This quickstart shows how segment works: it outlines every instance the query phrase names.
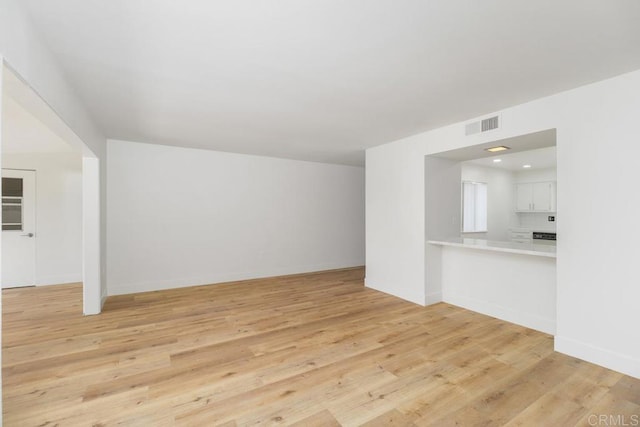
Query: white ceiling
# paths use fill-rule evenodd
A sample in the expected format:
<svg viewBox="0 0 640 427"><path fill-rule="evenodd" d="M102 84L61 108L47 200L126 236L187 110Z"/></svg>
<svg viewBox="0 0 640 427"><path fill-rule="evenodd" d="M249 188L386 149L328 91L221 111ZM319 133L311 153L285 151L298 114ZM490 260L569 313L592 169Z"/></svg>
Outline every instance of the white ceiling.
<svg viewBox="0 0 640 427"><path fill-rule="evenodd" d="M495 140L484 143L471 146L466 146L461 148L433 154L432 156L461 162L477 160L477 164L488 166L491 161L487 159L498 157L502 158L506 155L512 156L516 153L525 152L556 146L556 129L548 129L542 131L521 135L499 140ZM496 146L504 146L509 147L508 151L497 153L488 152L487 149Z"/></svg>
<svg viewBox="0 0 640 427"><path fill-rule="evenodd" d="M325 162L363 164L363 149L640 68L640 1L634 0L406 0L261 0L181 0L23 0L33 20L92 115L108 137L113 138Z"/></svg>
<svg viewBox="0 0 640 427"><path fill-rule="evenodd" d="M481 166L512 171L538 170L543 169L555 168L557 163L556 158L556 146L551 147L500 155L495 155L491 157L472 160L467 162L469 163ZM499 163L494 162L494 159L501 159ZM524 165L530 165L530 168L523 168Z"/></svg>

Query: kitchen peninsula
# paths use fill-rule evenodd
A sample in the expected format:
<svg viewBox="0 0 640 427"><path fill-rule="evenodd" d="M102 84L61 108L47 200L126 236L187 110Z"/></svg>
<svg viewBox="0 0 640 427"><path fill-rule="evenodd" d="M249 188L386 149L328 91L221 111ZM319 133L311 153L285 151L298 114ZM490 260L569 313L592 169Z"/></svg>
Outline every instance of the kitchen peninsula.
<svg viewBox="0 0 640 427"><path fill-rule="evenodd" d="M555 131L549 130L477 147L473 146L425 157L425 206L437 206L437 209L425 210L425 303L430 304L442 301L550 334L556 334L556 221L558 217L556 198L557 185ZM501 148L500 154L488 154L488 149Z"/></svg>
<svg viewBox="0 0 640 427"><path fill-rule="evenodd" d="M442 289L442 300L446 302L550 334L556 334L556 247L552 246L513 242L498 242L479 239L454 238L442 240L430 240L426 242L426 253L429 258L430 273L427 278Z"/></svg>

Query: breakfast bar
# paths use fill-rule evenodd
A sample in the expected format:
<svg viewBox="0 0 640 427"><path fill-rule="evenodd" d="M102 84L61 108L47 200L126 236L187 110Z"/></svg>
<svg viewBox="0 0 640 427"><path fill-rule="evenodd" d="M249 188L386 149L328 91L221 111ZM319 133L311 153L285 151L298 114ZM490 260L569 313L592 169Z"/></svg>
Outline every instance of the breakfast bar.
<svg viewBox="0 0 640 427"><path fill-rule="evenodd" d="M555 334L556 324L556 247L528 243L488 241L480 239L454 238L441 240L428 240L426 250L431 269L427 279L437 286L439 281L443 301L550 334Z"/></svg>
<svg viewBox="0 0 640 427"><path fill-rule="evenodd" d="M532 243L522 243L510 241L493 241L481 239L467 238L452 238L444 240L429 240L428 243L436 245L456 247L499 252L539 256L552 258L556 257L556 246L543 245Z"/></svg>

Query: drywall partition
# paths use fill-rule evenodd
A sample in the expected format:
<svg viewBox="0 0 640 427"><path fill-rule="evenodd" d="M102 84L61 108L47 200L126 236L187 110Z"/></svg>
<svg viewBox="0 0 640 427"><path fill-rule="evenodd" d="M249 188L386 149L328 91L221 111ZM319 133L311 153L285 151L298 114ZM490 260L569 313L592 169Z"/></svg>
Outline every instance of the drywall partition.
<svg viewBox="0 0 640 427"><path fill-rule="evenodd" d="M0 0L0 53L4 58L4 64L8 64L11 68L55 114L63 125L62 127L70 129L74 136L82 142L84 157L99 159L101 175L98 182L99 222L98 238L90 241L100 246L90 251L97 254L100 258L101 271L96 273L102 278L93 285L100 288L89 293L98 295L106 293L106 249L104 236L106 232L106 163L106 139L95 125L83 105L65 79L64 74L34 28L21 2L17 0ZM101 303L85 301L84 312L88 314L94 313L96 309L89 309L87 303L94 307ZM94 212L84 212L85 219ZM85 272L88 267L85 262Z"/></svg>
<svg viewBox="0 0 640 427"><path fill-rule="evenodd" d="M640 329L638 325L638 303L640 299L640 271L637 267L638 250L635 244L640 237L640 229L628 226L637 220L637 213L640 209L640 199L636 196L640 173L637 162L640 157L640 128L637 121L640 113L640 72L636 72L572 91L562 129L559 134L557 175L558 181L558 212L561 216L557 226L560 237L558 244L558 331L555 343L559 350L640 378ZM603 230L596 239L592 238L594 230Z"/></svg>
<svg viewBox="0 0 640 427"><path fill-rule="evenodd" d="M420 304L425 304L424 253L425 227L424 204L424 155L419 144L409 142L405 144L387 144L366 152L366 264L366 275L365 282L368 287Z"/></svg>
<svg viewBox="0 0 640 427"><path fill-rule="evenodd" d="M437 206L437 209L428 210L425 216L426 238L433 240L443 239L460 236L461 227L461 163L456 161L429 156L425 158L425 202L430 206Z"/></svg>
<svg viewBox="0 0 640 427"><path fill-rule="evenodd" d="M440 240L459 236L461 228L461 162L429 156L425 156L425 203L429 206L435 206L438 208L425 211L425 240ZM425 264L425 304L432 304L442 301L441 274L441 248L427 244L426 250L428 254Z"/></svg>
<svg viewBox="0 0 640 427"><path fill-rule="evenodd" d="M559 235L557 266L557 331L555 345L558 350L635 376L640 376L640 331L637 327L637 303L640 299L640 270L635 268L637 253L634 242L640 240L640 230L631 228L640 209L640 199L634 197L636 184L640 179L640 170L635 164L640 156L640 129L636 123L640 113L640 70L500 111L502 128L485 134L465 136L465 121L366 150L367 238L366 243L367 285L415 302L425 303L425 211L437 208L424 204L424 156L548 129L557 128L557 159L558 211L563 215L557 225ZM602 224L607 224L607 231L594 240L590 230L602 230Z"/></svg>
<svg viewBox="0 0 640 427"><path fill-rule="evenodd" d="M83 312L88 315L100 313L106 294L106 288L104 279L105 269L100 263L104 263L104 252L101 252L101 237L105 235L101 231L101 222L102 224L100 194L101 178L100 163L99 159L92 157L82 157L83 181L82 189L83 193L82 201L83 205L83 285Z"/></svg>
<svg viewBox="0 0 640 427"><path fill-rule="evenodd" d="M36 265L35 280L36 285L49 285L82 281L82 160L79 153L3 153L2 168L36 170L36 222L37 226L36 251Z"/></svg>
<svg viewBox="0 0 640 427"><path fill-rule="evenodd" d="M108 294L118 294L356 266L364 264L364 170L360 167L325 164L120 141L109 141L108 208Z"/></svg>

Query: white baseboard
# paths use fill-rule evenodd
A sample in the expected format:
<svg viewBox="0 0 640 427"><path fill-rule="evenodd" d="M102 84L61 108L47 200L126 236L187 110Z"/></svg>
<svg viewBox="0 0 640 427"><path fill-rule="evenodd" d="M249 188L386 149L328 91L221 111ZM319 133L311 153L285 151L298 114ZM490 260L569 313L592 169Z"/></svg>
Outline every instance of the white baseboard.
<svg viewBox="0 0 640 427"><path fill-rule="evenodd" d="M425 306L431 305L439 303L443 301L441 292L437 292L435 293L427 294L425 297Z"/></svg>
<svg viewBox="0 0 640 427"><path fill-rule="evenodd" d="M188 277L177 279L172 279L131 283L109 283L107 287L107 295L110 296L179 288L205 285L264 278L307 273L346 268L360 267L364 264L361 260L355 262L337 265L335 264L326 264L316 265L294 268L285 268L261 271L262 272L249 272L216 274L206 277Z"/></svg>
<svg viewBox="0 0 640 427"><path fill-rule="evenodd" d="M488 302L466 297L448 295L443 301L445 302L510 322L549 334L554 335L556 330L556 324L555 319L549 319L541 317L532 313L526 313Z"/></svg>
<svg viewBox="0 0 640 427"><path fill-rule="evenodd" d="M55 276L51 276L37 277L36 282L36 286L46 286L62 284L75 283L82 283L82 273L79 274L61 275Z"/></svg>
<svg viewBox="0 0 640 427"><path fill-rule="evenodd" d="M559 352L611 369L636 378L640 379L640 361L629 356L617 353L582 342L561 336L556 336L554 342L554 349Z"/></svg>
<svg viewBox="0 0 640 427"><path fill-rule="evenodd" d="M423 306L425 305L423 300L422 300L405 295L395 293L391 293L388 289L379 288L369 282L365 276L364 284L365 282L365 287L384 293L416 304Z"/></svg>

